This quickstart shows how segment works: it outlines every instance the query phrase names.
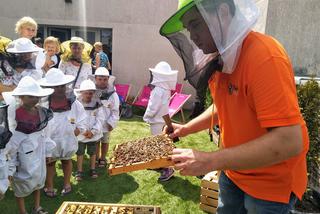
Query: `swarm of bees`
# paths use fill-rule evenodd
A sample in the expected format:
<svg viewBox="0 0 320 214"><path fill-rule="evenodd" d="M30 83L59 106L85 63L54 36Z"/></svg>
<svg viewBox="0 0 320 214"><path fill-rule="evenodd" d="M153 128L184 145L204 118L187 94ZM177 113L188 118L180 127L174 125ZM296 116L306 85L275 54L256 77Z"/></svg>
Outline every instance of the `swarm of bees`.
<svg viewBox="0 0 320 214"><path fill-rule="evenodd" d="M172 141L167 135L163 134L159 135L148 137L137 140L131 141L121 144L117 146L111 159L115 166L123 166L130 165L134 163L142 162L146 162L157 159L167 157L171 154L173 149L175 148Z"/></svg>

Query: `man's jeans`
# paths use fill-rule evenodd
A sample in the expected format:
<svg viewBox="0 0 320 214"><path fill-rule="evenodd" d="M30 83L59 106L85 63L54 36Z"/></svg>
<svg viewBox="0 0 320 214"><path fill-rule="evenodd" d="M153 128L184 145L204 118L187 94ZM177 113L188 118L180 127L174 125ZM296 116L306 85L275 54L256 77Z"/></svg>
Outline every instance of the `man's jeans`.
<svg viewBox="0 0 320 214"><path fill-rule="evenodd" d="M220 214L247 214L245 213L252 214L288 214L292 210L295 203L297 199L295 195L291 194L290 200L288 204L277 202L267 201L251 197L239 188L222 172L219 179L219 200L217 213Z"/></svg>

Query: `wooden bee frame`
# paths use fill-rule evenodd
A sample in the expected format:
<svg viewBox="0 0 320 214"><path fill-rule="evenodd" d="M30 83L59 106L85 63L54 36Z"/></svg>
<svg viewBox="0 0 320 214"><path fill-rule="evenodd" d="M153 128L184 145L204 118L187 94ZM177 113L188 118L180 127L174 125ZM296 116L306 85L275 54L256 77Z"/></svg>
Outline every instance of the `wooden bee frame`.
<svg viewBox="0 0 320 214"><path fill-rule="evenodd" d="M56 213L57 214L112 214L161 214L161 210L159 206L145 205L138 205L120 204L98 203L82 202L78 202L64 201Z"/></svg>
<svg viewBox="0 0 320 214"><path fill-rule="evenodd" d="M148 169L166 168L174 165L173 161L168 157L168 153L169 152L165 153L160 152L161 155L153 157L155 158L144 161L140 160L142 161L128 163L128 164L119 165L119 163L117 166L115 158L110 159L110 164L108 170L109 175L114 175L134 171ZM167 145L163 144L168 148L173 149L174 147L172 140L167 136L163 135L159 135L155 136L144 138L136 141L130 142L133 143L141 141L146 140L146 142L151 139L161 139L165 141ZM120 146L125 144L120 144L122 145L116 145L115 149L114 150L114 155ZM162 154L166 154L166 155L162 157L158 157L164 155ZM155 148L159 150L156 151L162 151L158 149L160 148ZM161 145L161 140L160 143ZM138 145L140 144L135 144Z"/></svg>

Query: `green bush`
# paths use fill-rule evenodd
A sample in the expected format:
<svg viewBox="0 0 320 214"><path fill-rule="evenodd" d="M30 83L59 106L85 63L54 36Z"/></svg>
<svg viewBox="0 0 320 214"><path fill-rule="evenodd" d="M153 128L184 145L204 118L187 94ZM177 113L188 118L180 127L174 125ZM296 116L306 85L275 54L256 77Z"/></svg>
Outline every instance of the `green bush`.
<svg viewBox="0 0 320 214"><path fill-rule="evenodd" d="M307 162L309 181L309 185L315 186L319 187L319 178L320 156L320 97L320 86L315 80L311 80L303 85L297 86L297 91L301 112L306 122L308 129L310 142L309 151L307 155Z"/></svg>

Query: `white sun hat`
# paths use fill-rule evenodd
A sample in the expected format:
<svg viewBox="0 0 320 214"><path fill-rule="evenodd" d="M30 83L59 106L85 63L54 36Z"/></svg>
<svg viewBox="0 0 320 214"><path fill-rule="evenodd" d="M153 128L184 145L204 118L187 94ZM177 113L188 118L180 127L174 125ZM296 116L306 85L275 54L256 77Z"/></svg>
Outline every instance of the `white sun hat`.
<svg viewBox="0 0 320 214"><path fill-rule="evenodd" d="M165 75L173 75L178 73L178 71L176 70L172 70L170 65L166 62L164 61L162 61L158 63L155 67L156 68L149 68L149 70L155 73L157 73Z"/></svg>
<svg viewBox="0 0 320 214"><path fill-rule="evenodd" d="M44 78L43 78L38 81L40 85L46 87L50 87L62 85L65 85L74 81L75 77L72 75L65 75L60 69L54 68L50 68L52 69L49 69Z"/></svg>
<svg viewBox="0 0 320 214"><path fill-rule="evenodd" d="M109 71L104 67L100 67L98 68L97 68L94 75L97 76L110 76Z"/></svg>
<svg viewBox="0 0 320 214"><path fill-rule="evenodd" d="M24 38L20 38L18 39L13 41L13 47L7 49L6 51L10 53L14 53L16 54L23 53L27 53L38 52L42 50L44 50L35 45L30 39Z"/></svg>
<svg viewBox="0 0 320 214"><path fill-rule="evenodd" d="M96 88L95 83L91 80L87 79L89 80L85 80L80 84L80 88L79 89L75 89L75 92L79 92L83 91L94 90L95 92Z"/></svg>
<svg viewBox="0 0 320 214"><path fill-rule="evenodd" d="M28 95L26 96L44 97L49 95L53 93L54 91L53 89L47 88L41 88L38 82L31 77L30 76L26 76L21 79L18 85L11 93L12 96L21 96Z"/></svg>
<svg viewBox="0 0 320 214"><path fill-rule="evenodd" d="M81 37L73 37L69 40L69 44L77 43L85 45L84 44L85 42L84 41Z"/></svg>

